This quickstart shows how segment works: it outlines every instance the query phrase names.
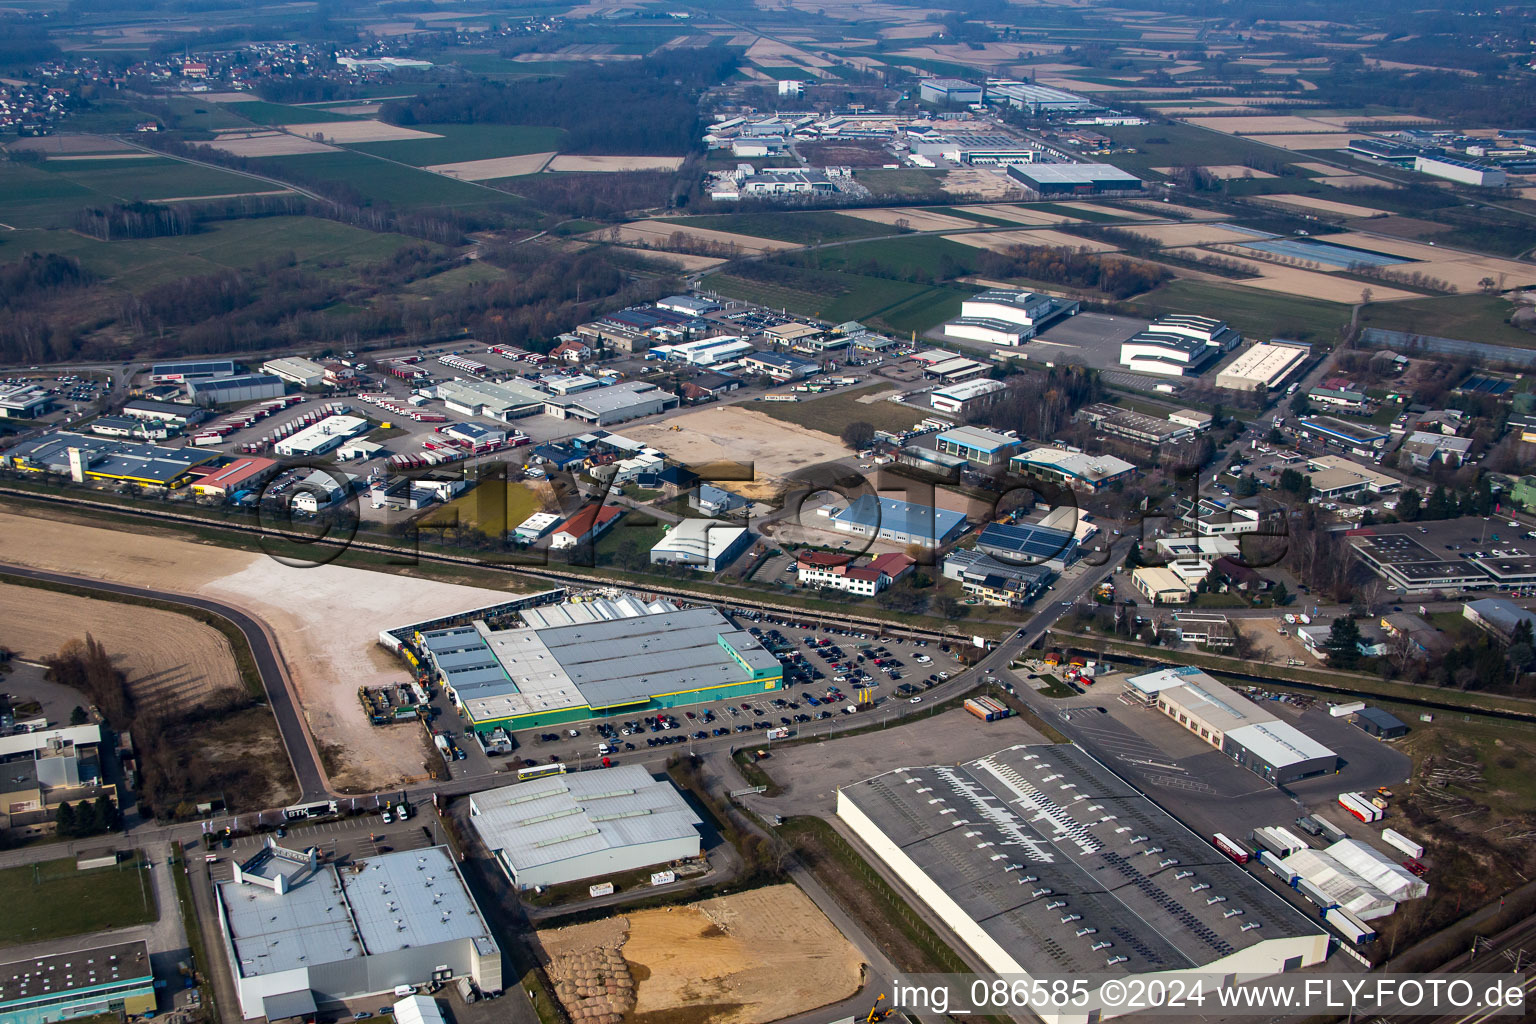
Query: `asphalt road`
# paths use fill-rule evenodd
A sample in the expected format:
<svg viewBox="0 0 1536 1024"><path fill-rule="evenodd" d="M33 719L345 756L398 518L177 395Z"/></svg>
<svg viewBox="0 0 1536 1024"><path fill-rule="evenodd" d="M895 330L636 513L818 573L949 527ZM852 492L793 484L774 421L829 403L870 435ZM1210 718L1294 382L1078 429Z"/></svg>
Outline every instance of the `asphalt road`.
<svg viewBox="0 0 1536 1024"><path fill-rule="evenodd" d="M331 794L316 750L298 710L290 681L277 654L274 640L260 621L231 606L207 599L8 565L0 565L0 571L25 578L80 587L128 597L162 601L193 607L222 616L232 622L246 638L255 659L256 666L301 791L301 802L330 798Z"/></svg>

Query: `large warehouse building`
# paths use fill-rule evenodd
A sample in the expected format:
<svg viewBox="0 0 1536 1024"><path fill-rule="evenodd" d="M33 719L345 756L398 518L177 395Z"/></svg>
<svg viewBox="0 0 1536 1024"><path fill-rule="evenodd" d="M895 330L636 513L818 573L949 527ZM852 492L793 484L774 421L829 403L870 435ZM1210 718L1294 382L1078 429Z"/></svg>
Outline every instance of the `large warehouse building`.
<svg viewBox="0 0 1536 1024"><path fill-rule="evenodd" d="M1133 192L1142 190L1142 180L1109 164L1097 163L1049 164L1010 165L1007 172L1010 177L1042 196L1098 194L1112 192Z"/></svg>
<svg viewBox="0 0 1536 1024"><path fill-rule="evenodd" d="M960 317L946 323L943 330L946 336L1016 347L1033 337L1042 328L1059 318L1076 313L1081 304L1027 291L992 289L966 299L962 303Z"/></svg>
<svg viewBox="0 0 1536 1024"><path fill-rule="evenodd" d="M269 838L268 845L237 866L234 880L216 885L218 919L244 1018L315 1017L317 1006L388 992L401 985L418 986L467 976L487 994L501 991L501 952L484 917L460 875L446 846L387 853L346 863L321 863L314 848L302 852L279 847Z"/></svg>
<svg viewBox="0 0 1536 1024"><path fill-rule="evenodd" d="M1338 771L1338 754L1191 665L1159 670L1128 678L1125 693L1141 703L1157 709L1229 757L1279 786L1312 776Z"/></svg>
<svg viewBox="0 0 1536 1024"><path fill-rule="evenodd" d="M76 482L129 483L159 490L181 487L191 478L194 468L219 457L219 452L189 448L168 447L145 442L64 432L46 434L21 442L5 452L2 463L13 468L37 472L49 472L68 476Z"/></svg>
<svg viewBox="0 0 1536 1024"><path fill-rule="evenodd" d="M1242 336L1230 328L1225 321L1194 315L1176 314L1160 318L1132 338L1122 343L1119 363L1136 372L1165 376L1195 376L1202 373L1224 354L1242 342Z"/></svg>
<svg viewBox="0 0 1536 1024"><path fill-rule="evenodd" d="M837 815L992 971L1027 979L1039 976L1132 976L1174 971L1270 975L1323 962L1328 950L1327 930L1276 897L1259 882L1080 749L1069 745L1019 745L967 763L899 769L838 790ZM1098 1003L1096 988L1085 1005L1058 1012L1044 1005L1030 1008L1049 1024L1084 1024L1124 1012Z"/></svg>
<svg viewBox="0 0 1536 1024"><path fill-rule="evenodd" d="M1136 475L1137 468L1134 464L1110 455L1095 455L1053 447L1038 447L1016 455L1010 460L1010 469L1016 473L1039 476L1060 481L1072 488L1096 491Z"/></svg>
<svg viewBox="0 0 1536 1024"><path fill-rule="evenodd" d="M187 386L188 396L196 403L227 404L281 398L285 392L285 384L282 378L268 374L242 374L220 378L188 381Z"/></svg>
<svg viewBox="0 0 1536 1024"><path fill-rule="evenodd" d="M782 667L776 657L713 607L681 608L667 601L644 602L630 596L615 599L523 609L520 627L493 631L484 622L418 633L414 642L472 728L483 733L501 727L513 730L583 720L601 714L685 705L776 690L782 686Z"/></svg>
<svg viewBox="0 0 1536 1024"><path fill-rule="evenodd" d="M517 889L555 885L605 875L626 874L642 868L700 857L700 820L671 783L657 780L641 765L625 765L602 771L553 775L470 795L470 821L479 837Z"/></svg>
<svg viewBox="0 0 1536 1024"><path fill-rule="evenodd" d="M312 457L326 453L338 447L347 440L370 430L370 424L365 418L348 415L332 415L300 430L296 433L275 443L274 450L278 455L288 457Z"/></svg>
<svg viewBox="0 0 1536 1024"><path fill-rule="evenodd" d="M1255 344L1218 372L1215 386L1239 391L1274 390L1305 362L1310 353L1309 347L1272 341Z"/></svg>
<svg viewBox="0 0 1536 1024"><path fill-rule="evenodd" d="M325 378L325 367L311 360L299 357L285 357L267 361L262 366L263 373L276 376L302 387L316 387L323 383Z"/></svg>

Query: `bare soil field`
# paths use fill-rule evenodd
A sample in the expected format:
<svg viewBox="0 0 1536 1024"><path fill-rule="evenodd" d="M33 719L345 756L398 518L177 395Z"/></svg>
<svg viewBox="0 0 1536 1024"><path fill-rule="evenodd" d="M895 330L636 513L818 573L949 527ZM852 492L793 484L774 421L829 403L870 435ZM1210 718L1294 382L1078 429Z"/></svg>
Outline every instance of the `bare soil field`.
<svg viewBox="0 0 1536 1024"><path fill-rule="evenodd" d="M381 142L433 138L442 138L436 134L388 124L375 120L288 124L281 126L288 132L309 138L321 135L326 142L340 144Z"/></svg>
<svg viewBox="0 0 1536 1024"><path fill-rule="evenodd" d="M278 132L262 132L242 133L238 132L221 134L206 144L213 148L242 157L260 157L302 155L336 151L333 147L305 138Z"/></svg>
<svg viewBox="0 0 1536 1024"><path fill-rule="evenodd" d="M337 114L355 116L371 116L377 114L382 105L381 103L361 103L359 104L346 104L338 106L329 106L315 108Z"/></svg>
<svg viewBox="0 0 1536 1024"><path fill-rule="evenodd" d="M897 208L893 209L851 209L846 211L847 216L886 225L894 226L903 221L914 231L954 230L976 227L976 223L966 219L919 208Z"/></svg>
<svg viewBox="0 0 1536 1024"><path fill-rule="evenodd" d="M286 195L291 194L292 190L286 189L277 189L273 190L256 191L208 195L171 197L147 200L151 203L163 204L181 202L200 201L257 196Z"/></svg>
<svg viewBox="0 0 1536 1024"><path fill-rule="evenodd" d="M1295 195L1276 194L1262 197L1263 203L1274 203L1303 210L1329 213L1352 218L1368 218L1388 215L1386 211L1316 197Z"/></svg>
<svg viewBox="0 0 1536 1024"><path fill-rule="evenodd" d="M546 169L550 171L591 172L656 171L675 171L681 166L682 157L650 156L599 156L562 155L554 157Z"/></svg>
<svg viewBox="0 0 1536 1024"><path fill-rule="evenodd" d="M956 207L961 210L1021 224L1032 225L1058 224L1076 222L1081 219L1042 210L1008 204L988 204Z"/></svg>
<svg viewBox="0 0 1536 1024"><path fill-rule="evenodd" d="M43 590L22 585L0 584L0 641L27 660L39 661L57 653L66 643L89 636L101 642L127 676L130 693L141 706L195 707L207 704L222 704L245 693L228 641L219 631L190 617L173 612Z"/></svg>
<svg viewBox="0 0 1536 1024"><path fill-rule="evenodd" d="M468 181L484 181L536 173L544 169L545 165L555 156L553 152L474 160L425 166L425 170Z"/></svg>
<svg viewBox="0 0 1536 1024"><path fill-rule="evenodd" d="M716 1024L763 1024L845 999L860 988L862 961L857 951L797 887L785 884L707 900L689 905L642 911L589 924L537 932L538 941L548 957L548 971L563 1004L574 1021L607 1021L614 1012L640 1024L682 1021Z"/></svg>
<svg viewBox="0 0 1536 1024"><path fill-rule="evenodd" d="M1192 117L1186 119L1188 123L1225 134L1236 135L1315 133L1337 130L1339 126L1311 118L1295 115L1256 115L1258 116Z"/></svg>
<svg viewBox="0 0 1536 1024"><path fill-rule="evenodd" d="M1124 219L1159 219L1152 214L1133 209L1125 209L1118 207L1109 207L1085 201L1071 201L1054 204L1069 209L1080 210L1091 213L1111 214ZM1181 210L1187 209L1183 207L1176 207ZM1203 214L1205 211L1194 211Z"/></svg>
<svg viewBox="0 0 1536 1024"><path fill-rule="evenodd" d="M830 66L830 62L814 55L803 49L765 38L759 37L747 51L745 55L749 60L762 66L802 66L814 68L824 68Z"/></svg>
<svg viewBox="0 0 1536 1024"><path fill-rule="evenodd" d="M1022 189L1005 175L981 168L963 168L949 171L941 181L941 188L947 193L954 196L977 197L988 199L998 199L1022 196Z"/></svg>
<svg viewBox="0 0 1536 1024"><path fill-rule="evenodd" d="M672 253L644 250L633 250L636 255L650 263L675 266L684 271L692 272L709 270L727 261L723 259L682 253Z"/></svg>
<svg viewBox="0 0 1536 1024"><path fill-rule="evenodd" d="M770 252L795 247L795 243L652 220L646 220L619 226L617 233L619 241L642 244L657 248L665 249L672 245L673 235L679 235L722 245L737 246L742 253L751 254ZM605 229L582 237L595 241L608 241L612 236L612 229Z"/></svg>
<svg viewBox="0 0 1536 1024"><path fill-rule="evenodd" d="M947 240L973 247L999 252L1016 245L1044 247L1065 247L1096 252L1115 251L1117 247L1109 243L1075 236L1051 230L1027 230L1005 231L983 232L942 236Z"/></svg>
<svg viewBox="0 0 1536 1024"><path fill-rule="evenodd" d="M778 496L790 474L804 467L848 456L848 451L837 437L806 429L736 405L702 409L669 417L662 423L625 429L626 437L663 449L676 460L692 464L726 461L752 462L757 478L751 482L730 484L731 489L758 500Z"/></svg>
<svg viewBox="0 0 1536 1024"><path fill-rule="evenodd" d="M1274 174L1240 165L1212 165L1201 167L1202 170L1219 180L1230 180L1248 178L1262 179L1275 178ZM1160 174L1169 175L1178 169L1172 167L1152 168Z"/></svg>
<svg viewBox="0 0 1536 1024"><path fill-rule="evenodd" d="M1423 297L1419 294L1394 288L1378 282L1367 283L1338 276L1334 273L1316 271L1250 259L1243 262L1260 274L1259 278L1247 278L1233 283L1243 287L1283 293L1296 296L1350 304L1358 302L1364 289L1368 287L1372 292L1374 301L1395 301ZM1211 249L1225 257L1253 256L1251 250L1216 246Z"/></svg>
<svg viewBox="0 0 1536 1024"><path fill-rule="evenodd" d="M1346 176L1354 173L1346 169L1319 162L1299 162L1292 165L1298 168L1310 171L1325 177Z"/></svg>
<svg viewBox="0 0 1536 1024"><path fill-rule="evenodd" d="M1253 239L1251 234L1212 224L1182 224L1149 225L1130 227L1125 229L1166 246L1204 245L1219 242L1235 242Z"/></svg>
<svg viewBox="0 0 1536 1024"><path fill-rule="evenodd" d="M1080 93L1110 93L1128 91L1135 87L1102 83L1057 76L1043 76L1036 80L1041 84Z"/></svg>
<svg viewBox="0 0 1536 1024"><path fill-rule="evenodd" d="M1170 216L1181 216L1193 221L1217 221L1223 219L1223 215L1212 211L1199 209L1175 203L1161 202L1149 200L1129 200L1121 206L1146 211L1153 220ZM1107 213L1124 212L1121 208L1107 208L1100 208Z"/></svg>
<svg viewBox="0 0 1536 1024"><path fill-rule="evenodd" d="M1482 278L1491 277L1503 288L1526 286L1536 283L1536 264L1460 252L1409 240L1393 238L1379 238L1372 234L1352 232L1328 237L1343 244L1421 261L1396 268L1405 272L1418 271L1450 282L1464 292L1476 291Z"/></svg>
<svg viewBox="0 0 1536 1024"><path fill-rule="evenodd" d="M5 142L5 148L49 154L61 154L108 153L128 151L131 147L114 139L89 135L63 134L51 136L19 138Z"/></svg>
<svg viewBox="0 0 1536 1024"><path fill-rule="evenodd" d="M268 625L299 695L301 706L318 747L342 747L342 769L331 782L345 789L383 789L421 772L418 744L383 741L384 733L366 723L356 698L357 686L405 679L404 666L376 645L378 631L403 623L492 603L504 597L502 592L332 565L310 569L288 567L259 554L193 542L163 531L124 533L115 529L44 519L0 509L0 547L6 561L31 567L131 584L172 594L202 594L240 608Z"/></svg>
<svg viewBox="0 0 1536 1024"><path fill-rule="evenodd" d="M1391 190L1401 189L1405 187L1395 182L1390 182L1373 176L1361 174L1343 174L1329 177L1325 183L1331 186L1341 188L1379 188Z"/></svg>

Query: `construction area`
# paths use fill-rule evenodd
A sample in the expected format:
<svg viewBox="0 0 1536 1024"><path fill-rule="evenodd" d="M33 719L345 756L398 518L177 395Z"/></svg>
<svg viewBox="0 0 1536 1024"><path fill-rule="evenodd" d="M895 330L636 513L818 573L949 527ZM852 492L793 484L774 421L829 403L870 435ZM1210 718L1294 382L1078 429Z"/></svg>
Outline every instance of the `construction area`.
<svg viewBox="0 0 1536 1024"><path fill-rule="evenodd" d="M861 985L863 963L857 951L796 886L785 884L705 900L690 905L653 909L535 934L557 996L569 1017L579 1024L764 1024L837 1002L854 994Z"/></svg>

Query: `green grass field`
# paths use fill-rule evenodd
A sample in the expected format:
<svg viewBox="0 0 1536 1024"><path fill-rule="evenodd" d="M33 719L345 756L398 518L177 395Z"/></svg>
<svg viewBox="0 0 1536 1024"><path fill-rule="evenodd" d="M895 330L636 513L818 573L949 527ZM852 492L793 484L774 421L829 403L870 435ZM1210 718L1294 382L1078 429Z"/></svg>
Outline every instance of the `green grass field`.
<svg viewBox="0 0 1536 1024"><path fill-rule="evenodd" d="M922 169L859 168L855 172L855 179L878 196L916 197L939 196L943 194L938 184L938 173Z"/></svg>
<svg viewBox="0 0 1536 1024"><path fill-rule="evenodd" d="M15 228L66 228L72 226L76 211L86 207L150 200L159 200L273 190L274 186L240 175L154 156L150 159L50 161L38 166L9 162L0 164L0 222Z"/></svg>
<svg viewBox="0 0 1536 1024"><path fill-rule="evenodd" d="M151 922L158 917L151 882L138 859L123 862L116 867L78 871L73 858L63 858L0 870L0 891L7 892L11 911L0 925L0 946L11 946Z"/></svg>
<svg viewBox="0 0 1536 1024"><path fill-rule="evenodd" d="M1505 321L1513 309L1511 302L1496 296L1474 295L1458 295L1385 303L1373 303L1362 310L1362 326L1526 348L1536 348L1536 335L1512 326Z"/></svg>
<svg viewBox="0 0 1536 1024"><path fill-rule="evenodd" d="M961 299L969 293L954 287L930 285L828 271L806 274L795 284L766 283L721 273L707 278L706 286L732 297L835 322L857 320L873 327L907 333L926 330L957 314Z"/></svg>
<svg viewBox="0 0 1536 1024"><path fill-rule="evenodd" d="M803 244L888 235L895 232L892 227L833 213L807 212L803 213L750 213L678 218L672 222L684 226L722 231Z"/></svg>
<svg viewBox="0 0 1536 1024"><path fill-rule="evenodd" d="M439 527L456 523L477 529L493 537L506 533L543 508L539 494L532 488L522 484L487 480L421 519L422 527Z"/></svg>
<svg viewBox="0 0 1536 1024"><path fill-rule="evenodd" d="M8 261L27 251L54 252L79 259L85 267L124 289L137 290L192 275L210 273L220 269L245 269L290 253L301 263L324 261L331 269L323 272L338 273L350 265L381 262L403 247L421 244L418 240L397 234L371 232L325 219L301 217L277 217L219 222L194 235L165 238L103 242L69 231L20 230L0 233L0 261Z"/></svg>
<svg viewBox="0 0 1536 1024"><path fill-rule="evenodd" d="M1116 154L1113 163L1122 169L1140 175L1151 173L1153 167L1178 167L1188 165L1239 165L1251 157L1270 163L1293 163L1307 160L1306 155L1278 150L1231 136L1185 124L1155 124L1143 126L1110 127L1104 130L1117 144L1138 149L1136 154Z"/></svg>
<svg viewBox="0 0 1536 1024"><path fill-rule="evenodd" d="M404 208L470 208L503 205L510 207L522 203L518 198L476 185L378 159L361 152L335 152L309 155L271 158L262 163L278 168L278 176L289 173L311 180L318 178L342 182L357 188L368 200L385 202Z"/></svg>
<svg viewBox="0 0 1536 1024"><path fill-rule="evenodd" d="M353 121L361 119L357 117L339 114L312 107L297 106L256 100L221 103L224 109L254 124L263 125L279 125Z"/></svg>
<svg viewBox="0 0 1536 1024"><path fill-rule="evenodd" d="M1250 337L1265 339L1276 336L1330 343L1337 341L1339 328L1350 321L1350 309L1345 305L1253 289L1199 281L1178 280L1126 303L1137 315L1150 317L1172 313L1219 316L1229 321L1233 328Z"/></svg>
<svg viewBox="0 0 1536 1024"><path fill-rule="evenodd" d="M896 431L908 429L926 417L923 411L884 401L859 403L858 398L869 393L869 389L856 389L801 401L797 403L777 402L752 403L751 408L780 420L839 437L848 424L858 421L868 422L877 429Z"/></svg>
<svg viewBox="0 0 1536 1024"><path fill-rule="evenodd" d="M348 145L348 149L418 166L554 151L558 150L565 134L562 129L539 126L499 125L421 124L412 128L441 136L435 139L417 139Z"/></svg>
<svg viewBox="0 0 1536 1024"><path fill-rule="evenodd" d="M971 272L978 250L937 236L916 236L903 238L886 239L828 249L819 254L821 265L829 269L856 271L863 265L873 262L904 276L916 273L946 277L952 277Z"/></svg>

